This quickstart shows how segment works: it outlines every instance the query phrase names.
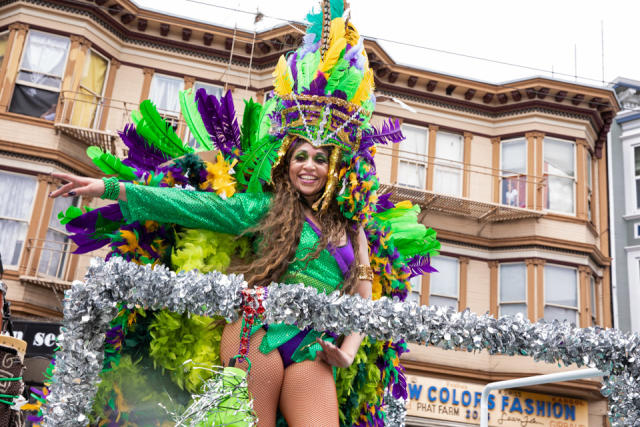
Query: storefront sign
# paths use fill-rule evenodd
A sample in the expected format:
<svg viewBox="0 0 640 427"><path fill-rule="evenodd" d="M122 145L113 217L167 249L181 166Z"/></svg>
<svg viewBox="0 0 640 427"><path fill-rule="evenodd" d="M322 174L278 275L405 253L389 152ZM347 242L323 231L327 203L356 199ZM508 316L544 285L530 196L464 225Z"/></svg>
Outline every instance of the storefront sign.
<svg viewBox="0 0 640 427"><path fill-rule="evenodd" d="M586 400L512 390L500 390L489 394L489 425L495 427L588 427L588 404ZM407 415L427 418L475 424L480 424L480 407L483 385L416 376L407 374L408 397L407 406Z"/></svg>
<svg viewBox="0 0 640 427"><path fill-rule="evenodd" d="M13 320L13 337L27 341L27 357L38 356L51 357L57 345L57 338L60 333L61 323L38 322Z"/></svg>

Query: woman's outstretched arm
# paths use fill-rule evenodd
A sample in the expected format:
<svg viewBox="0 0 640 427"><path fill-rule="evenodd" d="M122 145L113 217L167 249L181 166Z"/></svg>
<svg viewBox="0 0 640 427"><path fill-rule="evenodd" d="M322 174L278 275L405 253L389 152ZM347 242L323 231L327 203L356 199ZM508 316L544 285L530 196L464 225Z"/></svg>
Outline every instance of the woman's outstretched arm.
<svg viewBox="0 0 640 427"><path fill-rule="evenodd" d="M240 234L245 230L256 225L270 207L270 197L263 193L241 193L224 200L215 193L199 191L192 191L174 187L155 187L119 182L120 190L118 199L123 216L130 221L140 221L151 220L163 223L174 223L190 228L202 228L232 234ZM62 187L51 193L49 197L74 196L101 197L106 189L102 180L67 174L53 174L54 177L67 181Z"/></svg>
<svg viewBox="0 0 640 427"><path fill-rule="evenodd" d="M329 342L319 339L316 341L323 347L323 351L317 353L328 365L344 368L350 366L353 362L363 339L365 335L358 333L352 333L344 338L341 346L339 347ZM357 256L358 264L368 266L370 265L368 249L368 243L364 231L361 226L358 233L358 252ZM359 279L358 283L357 292L362 298L371 299L372 293L372 281L369 280Z"/></svg>

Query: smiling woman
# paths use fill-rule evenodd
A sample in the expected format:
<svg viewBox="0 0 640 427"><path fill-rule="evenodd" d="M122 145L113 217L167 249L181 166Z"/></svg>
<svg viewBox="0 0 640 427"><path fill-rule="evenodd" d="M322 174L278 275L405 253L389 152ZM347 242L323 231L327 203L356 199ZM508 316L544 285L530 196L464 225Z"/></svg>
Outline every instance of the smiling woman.
<svg viewBox="0 0 640 427"><path fill-rule="evenodd" d="M329 158L328 148L315 148L310 143L305 143L294 149L291 158L289 170L289 178L295 189L306 198L307 202L315 202L318 194L324 187L327 180Z"/></svg>

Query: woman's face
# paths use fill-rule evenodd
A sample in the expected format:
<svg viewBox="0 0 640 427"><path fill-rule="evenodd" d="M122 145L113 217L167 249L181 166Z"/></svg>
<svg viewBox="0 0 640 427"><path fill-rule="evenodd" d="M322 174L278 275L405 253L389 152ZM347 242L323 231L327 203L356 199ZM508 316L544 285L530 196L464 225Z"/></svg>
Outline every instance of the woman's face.
<svg viewBox="0 0 640 427"><path fill-rule="evenodd" d="M327 179L329 163L329 151L325 148L316 148L308 143L302 143L295 147L290 160L289 169L289 178L295 189L297 190L311 202L316 195L324 189Z"/></svg>

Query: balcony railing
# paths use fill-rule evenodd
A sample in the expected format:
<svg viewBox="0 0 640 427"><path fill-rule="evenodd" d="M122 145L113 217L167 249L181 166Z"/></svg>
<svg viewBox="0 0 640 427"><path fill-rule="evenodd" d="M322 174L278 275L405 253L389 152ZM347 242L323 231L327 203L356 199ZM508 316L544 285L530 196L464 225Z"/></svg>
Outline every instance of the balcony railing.
<svg viewBox="0 0 640 427"><path fill-rule="evenodd" d="M25 248L24 261L20 270L20 281L50 288L55 291L63 291L70 288L71 281L83 278L84 272L79 272L75 267L76 263L73 262L71 253L73 244L70 240L62 241L56 241L32 238L27 240L27 244Z"/></svg>

